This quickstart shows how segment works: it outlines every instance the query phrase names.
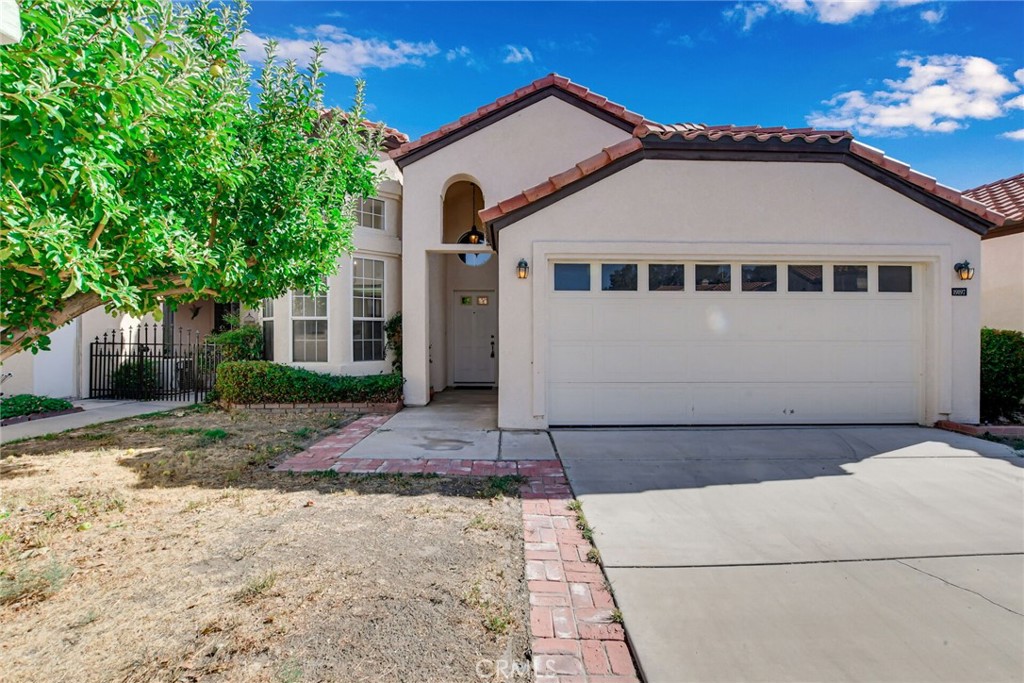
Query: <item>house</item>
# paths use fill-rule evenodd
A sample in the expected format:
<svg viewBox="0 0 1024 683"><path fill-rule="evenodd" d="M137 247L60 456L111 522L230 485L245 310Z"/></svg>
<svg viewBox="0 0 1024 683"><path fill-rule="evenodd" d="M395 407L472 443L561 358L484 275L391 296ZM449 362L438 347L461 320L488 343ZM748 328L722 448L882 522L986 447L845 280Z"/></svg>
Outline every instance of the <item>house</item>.
<svg viewBox="0 0 1024 683"><path fill-rule="evenodd" d="M978 416L980 284L985 269L972 281L960 281L953 265L980 260L981 236L1004 220L998 213L838 131L680 124L659 125L557 75L549 75L414 141L400 143L383 162L389 176L356 233L352 260L342 264L323 298L294 294L271 303L274 359L328 372L366 373L386 370L382 328L387 316L402 310L405 403L420 406L448 387L497 387L501 428L536 429L557 425L891 423L977 422Z"/></svg>
<svg viewBox="0 0 1024 683"><path fill-rule="evenodd" d="M360 203L352 256L344 258L321 296L297 292L264 303L261 317L271 359L327 373L369 374L390 371L383 334L386 320L401 310L406 404L423 405L448 387L497 387L499 427L535 430L560 425L660 425L973 422L978 422L980 289L985 267L973 281L960 281L953 265L980 262L981 237L1004 220L999 213L839 131L684 124L659 125L560 76L548 75L412 142L393 131L380 163L385 175L377 197Z"/></svg>
<svg viewBox="0 0 1024 683"><path fill-rule="evenodd" d="M985 327L1024 331L1024 172L1017 175L990 183L965 191L964 195L982 203L1007 217L1005 224L989 231L983 238L981 245L981 324Z"/></svg>

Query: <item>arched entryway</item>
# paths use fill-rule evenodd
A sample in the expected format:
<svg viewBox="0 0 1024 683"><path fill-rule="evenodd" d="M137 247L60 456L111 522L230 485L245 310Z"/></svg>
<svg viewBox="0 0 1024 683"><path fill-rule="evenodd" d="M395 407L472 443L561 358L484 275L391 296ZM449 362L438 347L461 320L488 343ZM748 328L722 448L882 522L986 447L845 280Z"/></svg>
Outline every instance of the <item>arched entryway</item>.
<svg viewBox="0 0 1024 683"><path fill-rule="evenodd" d="M497 259L488 242L488 237L483 230L478 213L485 205L485 198L478 184L469 180L458 180L448 185L443 197L442 242L453 247L441 256L441 287L444 294L444 332L445 342L442 346L445 356L443 386L468 387L492 387L497 385L498 304L497 291ZM435 344L431 353L432 363L436 363L439 349ZM440 330L434 330L432 336L436 342Z"/></svg>

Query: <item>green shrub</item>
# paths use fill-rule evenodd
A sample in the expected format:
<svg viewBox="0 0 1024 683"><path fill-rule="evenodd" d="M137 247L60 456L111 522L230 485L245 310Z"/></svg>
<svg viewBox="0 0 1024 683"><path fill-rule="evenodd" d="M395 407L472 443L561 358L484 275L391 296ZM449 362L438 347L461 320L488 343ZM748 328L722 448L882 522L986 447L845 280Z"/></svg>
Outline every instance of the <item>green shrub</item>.
<svg viewBox="0 0 1024 683"><path fill-rule="evenodd" d="M207 343L216 345L220 349L222 361L261 360L264 354L264 342L262 328L256 325L244 325L219 333L211 335L206 339Z"/></svg>
<svg viewBox="0 0 1024 683"><path fill-rule="evenodd" d="M67 400L27 394L19 394L3 400L0 404L0 419L4 419L21 416L41 413L54 412L73 408L73 404Z"/></svg>
<svg viewBox="0 0 1024 683"><path fill-rule="evenodd" d="M114 372L111 379L114 398L143 400L155 398L158 393L160 384L158 370L156 362L146 359L139 360L129 360L121 364Z"/></svg>
<svg viewBox="0 0 1024 683"><path fill-rule="evenodd" d="M999 330L984 328L981 332L981 416L983 420L992 421L1002 417L1011 418L1014 414L1022 411L1022 400L1024 400L1024 333L1010 330Z"/></svg>
<svg viewBox="0 0 1024 683"><path fill-rule="evenodd" d="M397 312L386 321L384 325L384 331L386 339L386 349L392 351L392 367L394 372L398 374L402 374L402 312Z"/></svg>
<svg viewBox="0 0 1024 683"><path fill-rule="evenodd" d="M401 398L403 378L396 374L360 376L342 376L325 374L266 361L232 361L223 363L218 367L215 390L222 401L235 404L351 402L370 402L374 403L395 402Z"/></svg>

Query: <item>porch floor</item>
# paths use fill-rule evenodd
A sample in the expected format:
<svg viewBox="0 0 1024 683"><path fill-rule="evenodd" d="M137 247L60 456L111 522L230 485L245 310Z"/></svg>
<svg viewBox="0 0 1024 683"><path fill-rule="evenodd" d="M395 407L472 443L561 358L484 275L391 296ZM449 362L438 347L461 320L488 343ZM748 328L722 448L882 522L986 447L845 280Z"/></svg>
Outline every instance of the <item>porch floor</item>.
<svg viewBox="0 0 1024 683"><path fill-rule="evenodd" d="M555 459L554 449L547 432L499 431L497 427L497 390L448 389L435 395L430 404L420 407L406 407L364 439L339 455L339 459L418 459L453 458L469 460L542 460Z"/></svg>

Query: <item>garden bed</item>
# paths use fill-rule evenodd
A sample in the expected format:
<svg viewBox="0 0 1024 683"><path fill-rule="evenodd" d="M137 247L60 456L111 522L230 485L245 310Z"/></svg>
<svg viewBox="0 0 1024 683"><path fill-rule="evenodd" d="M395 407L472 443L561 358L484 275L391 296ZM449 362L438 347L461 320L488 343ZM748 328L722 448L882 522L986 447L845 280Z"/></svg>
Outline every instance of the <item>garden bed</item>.
<svg viewBox="0 0 1024 683"><path fill-rule="evenodd" d="M424 476L311 476L274 473L268 465L298 451L352 418L342 413L220 411L198 408L110 423L5 447L0 474L5 483L0 515L0 680L153 681L471 681L481 660L523 659L528 646L520 500L506 497L489 480Z"/></svg>

